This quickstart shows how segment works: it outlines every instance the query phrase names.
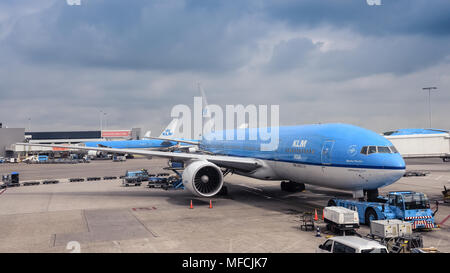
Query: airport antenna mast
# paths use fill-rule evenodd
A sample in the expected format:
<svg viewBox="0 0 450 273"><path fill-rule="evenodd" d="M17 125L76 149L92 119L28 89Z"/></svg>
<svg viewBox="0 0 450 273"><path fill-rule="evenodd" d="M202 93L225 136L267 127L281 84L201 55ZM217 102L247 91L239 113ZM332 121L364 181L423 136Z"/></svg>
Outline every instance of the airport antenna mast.
<svg viewBox="0 0 450 273"><path fill-rule="evenodd" d="M429 94L428 98L429 114L429 127L431 130L432 126L432 122L431 101L431 92L432 90L436 90L438 88L436 87L425 87L421 89L423 90L427 90Z"/></svg>

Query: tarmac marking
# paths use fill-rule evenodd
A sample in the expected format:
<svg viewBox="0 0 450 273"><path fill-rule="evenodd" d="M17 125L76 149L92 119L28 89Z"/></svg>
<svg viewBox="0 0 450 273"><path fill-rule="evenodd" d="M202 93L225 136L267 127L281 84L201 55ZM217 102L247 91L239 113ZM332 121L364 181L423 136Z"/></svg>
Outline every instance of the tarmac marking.
<svg viewBox="0 0 450 273"><path fill-rule="evenodd" d="M56 234L53 234L52 237L51 242L51 246L49 247L55 247L56 245Z"/></svg>
<svg viewBox="0 0 450 273"><path fill-rule="evenodd" d="M153 232L139 221L131 212L129 209L97 209L93 210L85 210L85 219L89 227L89 231L73 233L68 233L56 234L56 239L55 246L63 246L67 244L67 242L74 241L81 243L112 241L118 241L139 238L146 238L152 236L157 236L157 234Z"/></svg>
<svg viewBox="0 0 450 273"><path fill-rule="evenodd" d="M149 233L153 235L153 237L159 237L159 235L155 232L149 228L138 219L137 216L132 213L131 214Z"/></svg>
<svg viewBox="0 0 450 273"><path fill-rule="evenodd" d="M49 211L49 209L53 196L53 192L51 192L50 195L47 205L46 211Z"/></svg>
<svg viewBox="0 0 450 273"><path fill-rule="evenodd" d="M142 210L148 210L146 211L156 210L157 208L153 206L154 207L148 208L150 207L144 207L132 208L133 211Z"/></svg>
<svg viewBox="0 0 450 273"><path fill-rule="evenodd" d="M0 193L0 195L4 193L5 192L7 188L3 189Z"/></svg>
<svg viewBox="0 0 450 273"><path fill-rule="evenodd" d="M444 220L439 223L439 225L443 225L450 217L450 215L448 215Z"/></svg>
<svg viewBox="0 0 450 273"><path fill-rule="evenodd" d="M87 230L87 232L90 232L89 224L87 218L86 217L85 210L82 210L83 218L86 224Z"/></svg>

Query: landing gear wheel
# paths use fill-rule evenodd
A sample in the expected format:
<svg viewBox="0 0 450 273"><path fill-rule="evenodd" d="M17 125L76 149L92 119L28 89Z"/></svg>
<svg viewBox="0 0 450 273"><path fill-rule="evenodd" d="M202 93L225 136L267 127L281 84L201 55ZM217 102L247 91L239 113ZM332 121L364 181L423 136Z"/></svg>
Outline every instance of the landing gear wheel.
<svg viewBox="0 0 450 273"><path fill-rule="evenodd" d="M327 206L336 206L336 204L334 200L332 199L331 198L328 202Z"/></svg>

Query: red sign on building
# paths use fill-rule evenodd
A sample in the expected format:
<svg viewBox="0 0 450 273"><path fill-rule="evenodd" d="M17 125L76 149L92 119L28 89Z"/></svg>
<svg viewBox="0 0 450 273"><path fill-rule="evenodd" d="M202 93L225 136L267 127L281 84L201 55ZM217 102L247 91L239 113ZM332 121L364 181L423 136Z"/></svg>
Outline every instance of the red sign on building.
<svg viewBox="0 0 450 273"><path fill-rule="evenodd" d="M101 136L104 137L131 137L131 131L129 130L116 130L114 131L102 131Z"/></svg>

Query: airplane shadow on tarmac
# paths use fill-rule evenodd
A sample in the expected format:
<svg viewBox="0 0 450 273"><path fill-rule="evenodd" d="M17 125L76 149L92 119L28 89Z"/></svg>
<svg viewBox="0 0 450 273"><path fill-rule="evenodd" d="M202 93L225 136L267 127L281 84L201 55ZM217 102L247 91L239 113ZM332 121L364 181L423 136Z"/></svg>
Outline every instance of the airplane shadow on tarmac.
<svg viewBox="0 0 450 273"><path fill-rule="evenodd" d="M279 182L272 181L264 185L259 184L254 187L250 182L248 187L236 184L240 182L233 179L232 183L223 183L228 189L228 195L217 195L210 198L204 197L197 197L187 190L173 190L151 189L146 188L146 183L143 183L141 187L131 191L112 191L108 190L104 191L77 191L53 192L49 193L55 197L60 196L103 198L108 197L114 198L127 197L136 197L141 201L145 198L163 198L170 204L180 207L189 207L191 200L194 207L209 207L211 201L214 206L218 206L223 205L228 206L230 202L221 202L228 200L263 209L287 214L307 212L314 212L314 209L322 209L332 197L346 198L347 199L352 197L352 193L320 187L306 185L306 190L302 192L287 192L281 190ZM23 192L17 191L12 194L19 195L42 195L42 192ZM46 187L42 185L38 187Z"/></svg>

